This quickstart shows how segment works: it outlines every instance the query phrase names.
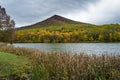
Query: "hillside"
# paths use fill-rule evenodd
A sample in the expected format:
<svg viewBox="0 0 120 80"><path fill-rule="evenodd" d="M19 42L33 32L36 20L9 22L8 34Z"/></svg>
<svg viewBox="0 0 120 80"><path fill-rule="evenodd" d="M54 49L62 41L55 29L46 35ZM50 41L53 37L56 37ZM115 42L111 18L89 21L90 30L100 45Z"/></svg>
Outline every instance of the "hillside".
<svg viewBox="0 0 120 80"><path fill-rule="evenodd" d="M22 27L17 29L15 38L15 42L24 42L28 43L32 42L43 43L70 43L87 42L120 42L120 24L113 24L99 25L95 25L81 22L77 22L60 16L56 15L53 16L41 22L28 26Z"/></svg>
<svg viewBox="0 0 120 80"><path fill-rule="evenodd" d="M79 22L71 20L61 16L57 15L53 15L53 16L40 22L27 26L22 26L24 27L17 28L18 30L23 29L38 28L51 26L63 26L69 24L71 25L76 24L89 24L87 23Z"/></svg>

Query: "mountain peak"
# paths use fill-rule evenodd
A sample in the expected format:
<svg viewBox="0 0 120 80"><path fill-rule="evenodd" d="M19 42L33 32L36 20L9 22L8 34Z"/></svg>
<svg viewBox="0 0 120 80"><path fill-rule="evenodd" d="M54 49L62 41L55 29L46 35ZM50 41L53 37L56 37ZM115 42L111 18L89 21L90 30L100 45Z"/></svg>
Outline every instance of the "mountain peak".
<svg viewBox="0 0 120 80"><path fill-rule="evenodd" d="M48 19L53 19L60 20L64 18L65 19L64 17L57 15L54 15Z"/></svg>
<svg viewBox="0 0 120 80"><path fill-rule="evenodd" d="M59 17L61 16L54 14L56 15L51 16L54 17Z"/></svg>
<svg viewBox="0 0 120 80"><path fill-rule="evenodd" d="M51 17L43 21L44 22L48 21L47 22L55 21L59 21L60 22L72 24L73 23L79 23L79 22L71 20L71 19L66 18L59 15L56 15L56 14Z"/></svg>
<svg viewBox="0 0 120 80"><path fill-rule="evenodd" d="M60 25L59 26L66 24L86 24L88 23L79 22L66 18L55 14L55 15L52 16L48 18L47 19L37 23L27 26L26 26L22 28L27 28L36 27L34 26L39 27L53 26L58 25L56 26Z"/></svg>

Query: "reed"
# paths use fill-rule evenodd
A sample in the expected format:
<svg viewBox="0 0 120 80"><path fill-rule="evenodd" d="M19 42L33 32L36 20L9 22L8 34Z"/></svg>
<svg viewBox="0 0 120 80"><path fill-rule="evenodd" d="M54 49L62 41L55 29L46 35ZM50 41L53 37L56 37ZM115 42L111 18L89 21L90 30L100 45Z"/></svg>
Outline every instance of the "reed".
<svg viewBox="0 0 120 80"><path fill-rule="evenodd" d="M31 80L120 80L120 55L109 54L97 55L93 54L89 55L83 53L77 54L66 53L50 52L41 52L37 50L33 49L23 48L16 48L13 46L0 45L0 51L5 51L13 53L19 55L27 56L34 62L31 71L32 69L31 76Z"/></svg>
<svg viewBox="0 0 120 80"><path fill-rule="evenodd" d="M34 67L35 67L33 74L36 74L43 75L43 72L45 77L41 78L41 80L119 80L120 78L120 56L118 55L88 55L81 53L83 54L78 54L62 53L49 53L49 54L38 56L40 57L36 59L37 63ZM35 78L39 77L40 76L34 75ZM33 79L35 80L37 79Z"/></svg>

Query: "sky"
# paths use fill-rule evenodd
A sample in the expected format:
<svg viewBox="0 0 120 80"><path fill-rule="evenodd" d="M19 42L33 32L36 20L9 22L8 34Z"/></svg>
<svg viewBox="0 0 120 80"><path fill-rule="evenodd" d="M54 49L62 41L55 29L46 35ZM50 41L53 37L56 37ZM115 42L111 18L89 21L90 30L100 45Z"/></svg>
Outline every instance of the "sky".
<svg viewBox="0 0 120 80"><path fill-rule="evenodd" d="M12 19L14 19L16 23L16 27L20 27L22 26L34 24L34 23L39 22L48 18L56 14L73 20L83 22L95 24L105 24L116 23L120 23L120 0L0 0L0 5L5 8L6 8L7 14L10 15Z"/></svg>

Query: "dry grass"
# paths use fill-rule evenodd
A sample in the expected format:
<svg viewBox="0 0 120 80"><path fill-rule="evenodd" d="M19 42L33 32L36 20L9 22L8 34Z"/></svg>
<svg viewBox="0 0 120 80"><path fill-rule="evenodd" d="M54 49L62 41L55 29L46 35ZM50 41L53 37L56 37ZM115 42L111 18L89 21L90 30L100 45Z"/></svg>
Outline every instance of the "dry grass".
<svg viewBox="0 0 120 80"><path fill-rule="evenodd" d="M14 46L0 45L0 51L5 51L13 53L19 55L27 56L34 61L32 71L32 80L120 80L120 55L104 55L89 55L81 53L82 54L78 54L62 53L46 53L38 51L39 50L24 48L15 48Z"/></svg>
<svg viewBox="0 0 120 80"><path fill-rule="evenodd" d="M93 55L79 54L78 55L76 54L74 55L66 53L60 54L62 53L52 53L50 54L40 55L38 59L37 60L37 65L35 65L34 71L36 71L35 74L39 74L38 76L34 75L35 77L35 79L33 80L38 80L41 78L41 74L43 78L40 80L44 79L42 80L120 80L120 56L118 55L101 55L99 56Z"/></svg>

